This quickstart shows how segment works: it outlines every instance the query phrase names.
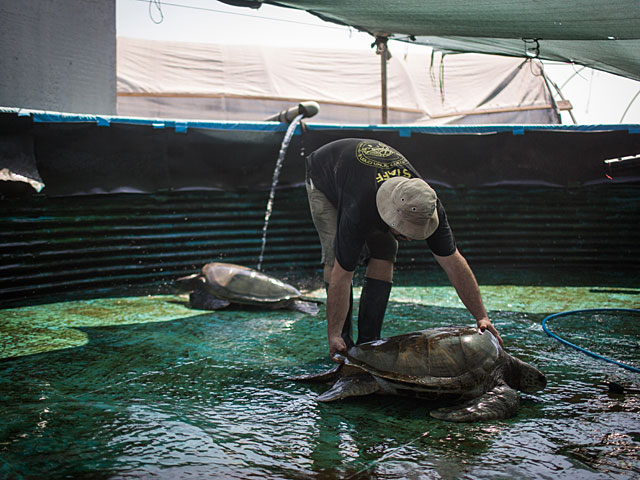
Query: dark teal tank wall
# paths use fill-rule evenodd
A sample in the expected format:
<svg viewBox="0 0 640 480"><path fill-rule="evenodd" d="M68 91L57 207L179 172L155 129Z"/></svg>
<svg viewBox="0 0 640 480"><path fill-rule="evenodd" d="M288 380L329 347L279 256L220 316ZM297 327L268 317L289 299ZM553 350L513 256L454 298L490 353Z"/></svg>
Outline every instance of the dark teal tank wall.
<svg viewBox="0 0 640 480"><path fill-rule="evenodd" d="M0 200L0 306L8 306L42 297L108 289L157 288L169 285L174 278L197 271L206 262L223 261L255 267L260 253L262 231L268 192L246 192L199 191L165 194L121 194L52 198L39 195ZM572 189L532 188L439 189L460 249L472 265L489 265L610 268L637 271L640 266L640 185L611 184ZM319 275L320 247L309 213L304 187L278 189L269 228L263 270L306 272ZM398 268L419 268L434 263L423 242L406 242L401 245Z"/></svg>
<svg viewBox="0 0 640 480"><path fill-rule="evenodd" d="M269 188L287 125L273 122L246 123L236 122L184 122L161 120L96 117L85 115L4 112L0 107L0 170L5 169L44 184L42 193L50 197L127 192L146 193L181 190L263 191ZM317 148L337 139L354 137L380 140L402 152L424 179L435 185L450 188L481 188L499 185L536 185L567 187L608 182L607 175L618 181L640 181L640 125L591 126L539 125L430 127L412 126L343 126L306 124L299 125L288 149L279 176L279 185L291 187L303 183L305 174L303 158ZM0 182L0 195L13 195L18 181ZM604 161L620 158L626 161L606 163Z"/></svg>

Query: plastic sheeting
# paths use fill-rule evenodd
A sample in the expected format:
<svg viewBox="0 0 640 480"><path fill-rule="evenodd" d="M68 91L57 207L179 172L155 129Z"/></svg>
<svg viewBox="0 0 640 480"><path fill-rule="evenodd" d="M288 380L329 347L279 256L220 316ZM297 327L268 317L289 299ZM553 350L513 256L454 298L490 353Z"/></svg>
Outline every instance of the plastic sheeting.
<svg viewBox="0 0 640 480"><path fill-rule="evenodd" d="M117 109L119 115L222 120L262 120L301 101L314 100L320 104L320 112L312 121L357 124L380 123L380 57L373 52L166 42L118 38L118 86ZM407 56L393 55L387 67L389 123L454 124L512 123L527 124L554 124L560 122L553 100L538 62L511 58L482 55L431 56L426 53Z"/></svg>
<svg viewBox="0 0 640 480"><path fill-rule="evenodd" d="M613 73L640 80L640 3L636 0L615 0L604 2L597 0L539 0L535 1L485 0L480 2L428 0L418 2L410 0L265 0L266 3L306 10L326 20L348 25L375 34L386 34L417 43L432 45L448 51L479 52L522 56L531 55L545 59L570 61ZM526 46L523 39L538 40L539 48L530 49L526 54L525 49L533 45L530 41ZM236 4L248 3L240 1Z"/></svg>
<svg viewBox="0 0 640 480"><path fill-rule="evenodd" d="M13 117L12 115L0 115L0 191L17 195L43 190L44 186L37 167L35 155L33 138L30 132L30 119Z"/></svg>

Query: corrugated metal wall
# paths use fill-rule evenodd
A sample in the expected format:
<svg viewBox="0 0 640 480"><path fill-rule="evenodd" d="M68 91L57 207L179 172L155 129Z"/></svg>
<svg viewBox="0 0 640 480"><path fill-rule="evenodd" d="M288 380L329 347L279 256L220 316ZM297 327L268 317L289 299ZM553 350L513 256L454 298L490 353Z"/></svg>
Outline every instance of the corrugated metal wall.
<svg viewBox="0 0 640 480"><path fill-rule="evenodd" d="M126 194L53 198L38 196L0 201L0 307L15 304L37 297L116 287L126 288L156 286L198 269L206 262L221 260L255 267L259 257L264 216L268 192L238 192L200 191L149 195ZM460 248L471 264L534 266L592 266L602 268L637 269L640 264L639 187L635 185L602 185L572 190L522 187L457 190L439 190ZM308 209L304 188L278 190L270 223L263 269L267 271L319 271L320 248ZM421 241L402 244L398 264L402 269L434 262Z"/></svg>
<svg viewBox="0 0 640 480"><path fill-rule="evenodd" d="M621 269L632 269L640 266L640 186L636 184L627 186L610 184L572 189L538 188L523 187L445 190L437 190L443 201L460 250L471 264L552 267L589 267ZM403 246L400 262L405 265L414 258L425 257L420 242L411 242Z"/></svg>
<svg viewBox="0 0 640 480"><path fill-rule="evenodd" d="M48 199L41 196L3 202L1 238L2 277L0 281L0 295L4 301L30 295L45 295L67 290L96 289L123 285L134 286L167 281L195 270L207 262L222 260L255 267L258 260L268 192L227 193L223 192L193 192L165 195L110 195L71 197ZM299 268L312 268L317 264L318 248L303 189L278 191L270 224L264 269Z"/></svg>

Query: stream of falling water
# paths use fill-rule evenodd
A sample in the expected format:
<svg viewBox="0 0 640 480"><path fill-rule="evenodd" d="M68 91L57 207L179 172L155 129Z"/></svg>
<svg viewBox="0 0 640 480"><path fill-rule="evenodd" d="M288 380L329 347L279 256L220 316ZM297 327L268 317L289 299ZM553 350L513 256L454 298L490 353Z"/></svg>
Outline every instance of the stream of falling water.
<svg viewBox="0 0 640 480"><path fill-rule="evenodd" d="M304 114L300 114L293 119L288 127L282 142L278 157L274 171L270 193L266 208L263 228L261 249L257 266L257 270L261 270L266 244L268 226L273 207L273 203L281 169L283 164L286 153L296 128Z"/></svg>

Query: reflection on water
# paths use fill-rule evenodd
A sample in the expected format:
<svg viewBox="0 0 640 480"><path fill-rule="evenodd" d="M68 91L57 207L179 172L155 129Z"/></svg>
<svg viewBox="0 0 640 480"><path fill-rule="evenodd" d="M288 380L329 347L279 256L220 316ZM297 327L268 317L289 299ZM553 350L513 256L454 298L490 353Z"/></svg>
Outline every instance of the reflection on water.
<svg viewBox="0 0 640 480"><path fill-rule="evenodd" d="M313 399L325 387L292 383L286 376L327 368L323 315L315 317L288 311L231 310L208 313L188 311L175 297L163 296L137 299L106 299L90 304L78 302L4 311L4 327L14 333L10 352L20 352L20 328L39 329L41 354L10 356L5 342L0 366L0 477L59 478L337 478L479 478L633 478L640 474L640 396L611 394L603 382L608 378L637 388L638 376L575 351L546 336L539 325L545 315L579 302L590 288L610 289L610 285L562 289L562 305L556 309L546 290L497 284L489 287L489 306L510 353L541 368L548 375L549 387L537 395L524 395L518 416L503 421L472 424L449 424L429 417L424 404L409 398L375 396L322 405ZM449 298L451 291L405 285L400 281L392 298L383 334L392 335L426 327L469 323L468 313ZM602 315L598 318L561 318L552 326L559 332L637 364L639 316ZM636 286L617 289L617 307L634 307ZM54 333L85 338L79 343L60 344ZM526 291L530 298L512 295ZM53 347L44 349L48 337Z"/></svg>

